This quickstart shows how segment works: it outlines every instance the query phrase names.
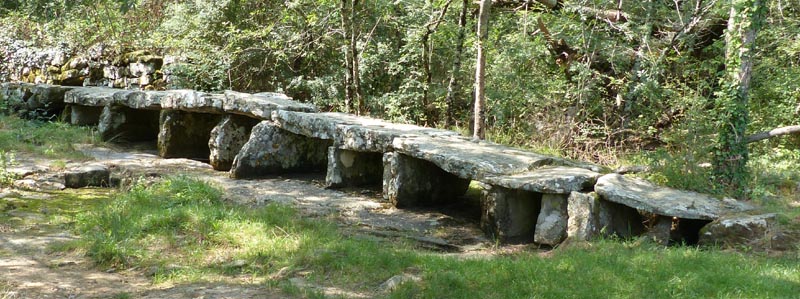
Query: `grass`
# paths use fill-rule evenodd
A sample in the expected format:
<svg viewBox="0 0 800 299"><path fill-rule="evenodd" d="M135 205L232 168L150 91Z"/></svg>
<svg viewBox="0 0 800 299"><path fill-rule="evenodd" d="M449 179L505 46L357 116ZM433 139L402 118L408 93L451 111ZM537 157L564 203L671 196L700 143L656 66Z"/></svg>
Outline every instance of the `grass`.
<svg viewBox="0 0 800 299"><path fill-rule="evenodd" d="M389 277L407 272L416 273L423 278L422 282L405 284L393 292L379 295L391 298L597 298L790 298L800 293L800 254L788 255L779 258L691 247L665 247L632 241L601 240L590 245L561 248L544 257L536 251L468 258L417 249L413 244L346 234L330 220L305 218L291 207L274 204L253 208L231 205L222 201L220 191L206 183L179 175L149 186L137 185L132 190L77 216L76 229L83 238L80 246L102 267L154 269L154 282L196 282L222 280L242 277L271 286L286 286L287 277L300 275L316 284L372 292ZM315 293L299 293L305 296L320 296ZM288 275L279 276L280 268Z"/></svg>
<svg viewBox="0 0 800 299"><path fill-rule="evenodd" d="M81 143L98 143L99 139L94 136L92 128L72 126L66 123L23 120L16 116L0 115L0 152L11 153L30 153L40 157L55 159L65 159L82 160L87 158L79 151L72 144Z"/></svg>

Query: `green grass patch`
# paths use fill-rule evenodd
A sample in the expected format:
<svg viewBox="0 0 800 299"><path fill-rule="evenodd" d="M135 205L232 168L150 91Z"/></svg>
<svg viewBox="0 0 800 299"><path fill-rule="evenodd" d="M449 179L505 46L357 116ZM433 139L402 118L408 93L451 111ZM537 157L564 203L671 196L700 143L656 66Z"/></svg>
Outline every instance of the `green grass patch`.
<svg viewBox="0 0 800 299"><path fill-rule="evenodd" d="M16 153L20 152L31 153L38 156L55 159L65 159L82 160L88 158L76 149L72 144L81 143L98 143L99 138L95 137L93 128L73 126L66 123L23 120L16 116L10 116L0 115L0 152L11 153Z"/></svg>
<svg viewBox="0 0 800 299"><path fill-rule="evenodd" d="M390 298L741 298L780 298L796 296L800 291L800 256L791 254L777 259L759 255L684 247L667 248L647 243L602 240L587 246L563 248L546 257L536 251L471 258L442 254L415 248L411 243L344 234L331 220L305 218L290 207L274 204L254 208L227 204L221 200L221 192L207 183L178 175L149 186L137 185L129 192L96 206L96 210L79 214L76 228L83 238L81 242L89 256L102 266L152 268L154 282L191 282L223 280L227 277L246 275L270 285L294 289L283 282L290 277L301 275L316 284L362 291L374 291L383 282L394 275L409 272L422 276L422 282L406 284L389 294L378 294ZM295 290L289 294L322 296ZM290 269L282 276L275 275L283 268Z"/></svg>

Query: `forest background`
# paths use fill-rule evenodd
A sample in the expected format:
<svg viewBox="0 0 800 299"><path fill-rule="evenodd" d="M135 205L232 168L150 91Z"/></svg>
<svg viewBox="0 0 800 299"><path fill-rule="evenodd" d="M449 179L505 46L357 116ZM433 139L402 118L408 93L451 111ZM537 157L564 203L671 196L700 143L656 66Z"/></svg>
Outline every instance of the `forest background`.
<svg viewBox="0 0 800 299"><path fill-rule="evenodd" d="M343 111L421 125L453 129L473 136L476 97L486 96L478 121L488 140L607 165L643 165L650 169L643 175L660 184L726 196L791 201L800 199L800 134L800 127L800 1L719 0L571 1L545 0L295 0L277 1L249 0L5 0L0 7L0 41L20 41L36 47L56 46L77 53L99 45L120 53L143 49L177 58L168 71L175 75L170 87L204 90L278 91L304 102L312 102L323 111ZM487 34L479 39L481 15L485 17ZM483 77L480 72L479 48L486 60Z"/></svg>

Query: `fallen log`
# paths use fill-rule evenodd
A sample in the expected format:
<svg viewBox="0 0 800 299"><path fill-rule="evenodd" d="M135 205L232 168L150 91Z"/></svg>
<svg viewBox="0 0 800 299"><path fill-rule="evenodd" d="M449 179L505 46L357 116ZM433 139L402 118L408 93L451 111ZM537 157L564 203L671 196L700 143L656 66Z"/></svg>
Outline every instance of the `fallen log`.
<svg viewBox="0 0 800 299"><path fill-rule="evenodd" d="M795 125L791 126L788 126L777 128L771 130L759 132L751 135L747 136L745 142L747 143L751 143L778 136L793 134L800 134L800 125Z"/></svg>

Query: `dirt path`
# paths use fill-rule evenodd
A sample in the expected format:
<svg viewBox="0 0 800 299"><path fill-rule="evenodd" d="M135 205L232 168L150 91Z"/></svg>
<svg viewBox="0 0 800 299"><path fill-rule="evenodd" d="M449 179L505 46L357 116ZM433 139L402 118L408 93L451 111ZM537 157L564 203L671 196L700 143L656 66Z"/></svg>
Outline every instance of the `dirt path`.
<svg viewBox="0 0 800 299"><path fill-rule="evenodd" d="M344 228L357 234L368 234L388 238L407 238L434 249L465 253L480 251L491 246L469 215L464 215L463 208L456 208L448 215L435 211L411 211L394 209L382 200L376 190L350 190L343 192L321 188L323 177L317 175L273 178L253 180L231 180L226 173L214 171L206 164L184 159L162 159L150 152L125 152L104 148L84 147L84 152L111 168L114 176L120 177L124 184L129 178L154 177L178 173L186 173L210 181L225 190L226 200L245 205L261 205L271 202L290 204L299 208L304 215L332 217L342 223ZM268 289L259 283L233 279L228 283L173 285L153 285L142 269L133 269L117 272L94 268L89 260L78 253L67 253L47 248L76 238L64 230L49 224L43 214L17 212L14 216L23 220L24 226L0 223L0 299L11 298L285 298L290 297L277 289ZM52 182L57 176L47 168L52 162L21 157L17 166L23 172L28 169L27 179ZM321 288L300 280L290 279L298 288L310 288L339 297L370 297L370 294L354 293L333 288ZM40 193L0 188L0 198L18 196L47 196ZM15 211L6 207L4 212L11 213ZM78 164L67 163L67 168Z"/></svg>

